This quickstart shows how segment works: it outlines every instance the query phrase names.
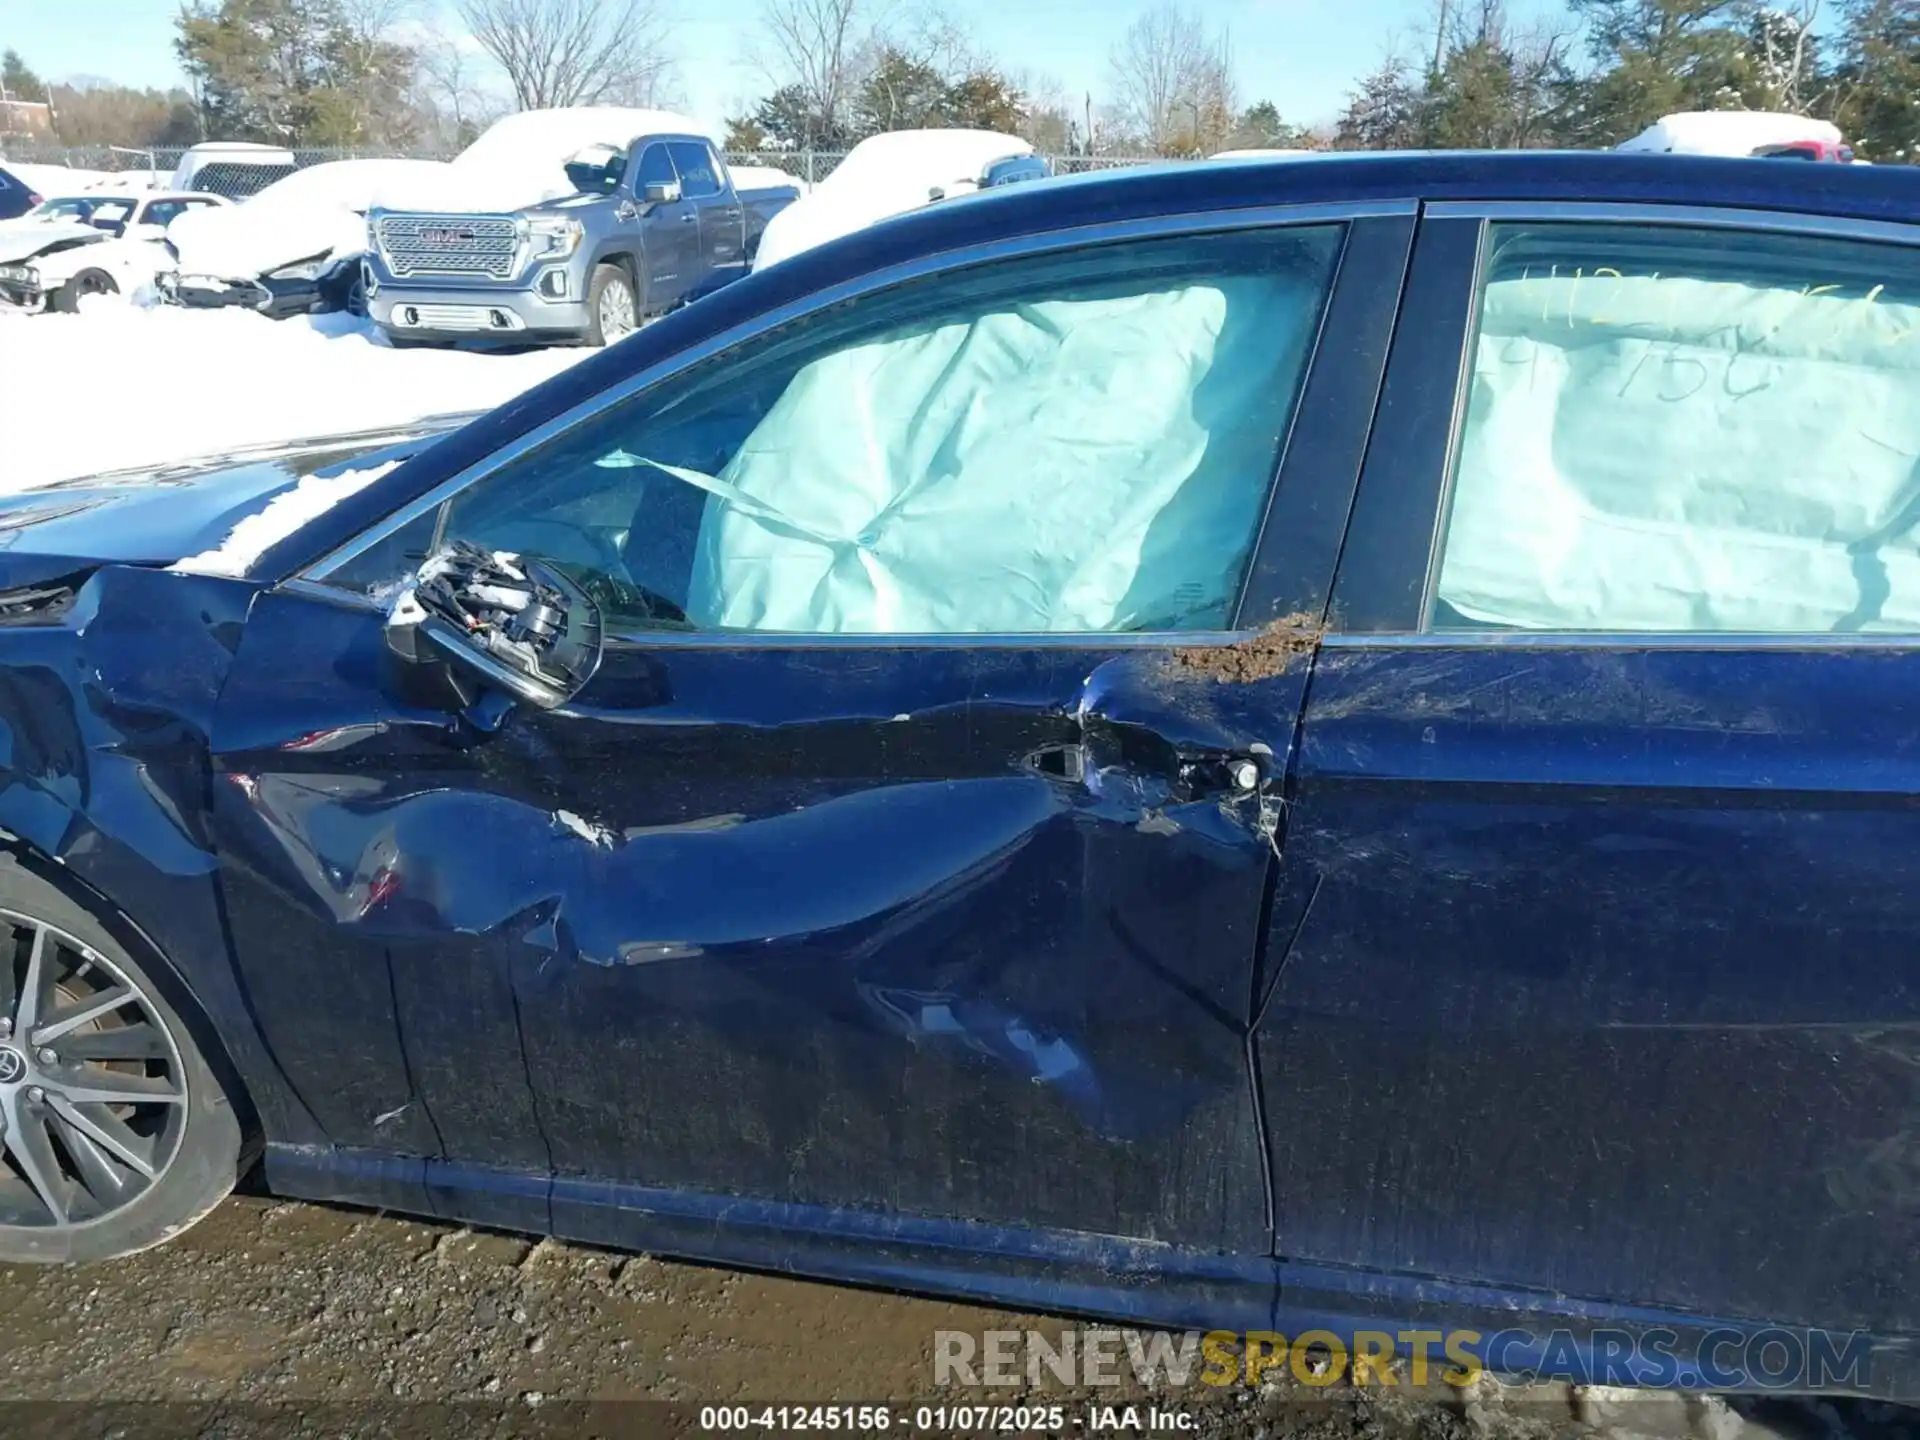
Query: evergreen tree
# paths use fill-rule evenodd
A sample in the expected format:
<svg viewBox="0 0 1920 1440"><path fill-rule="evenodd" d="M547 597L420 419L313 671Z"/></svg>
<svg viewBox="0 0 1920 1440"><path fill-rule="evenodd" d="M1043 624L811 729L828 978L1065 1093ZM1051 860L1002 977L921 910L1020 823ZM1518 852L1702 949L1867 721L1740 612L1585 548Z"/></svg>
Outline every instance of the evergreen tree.
<svg viewBox="0 0 1920 1440"><path fill-rule="evenodd" d="M49 97L47 87L39 75L30 68L16 50L8 48L0 56L0 92L8 99L32 102L47 102Z"/></svg>
<svg viewBox="0 0 1920 1440"><path fill-rule="evenodd" d="M1920 163L1920 0L1844 0L1844 25L1837 39L1837 62L1823 93L1824 106L1862 157L1881 163Z"/></svg>
<svg viewBox="0 0 1920 1440"><path fill-rule="evenodd" d="M1411 148L1420 144L1420 99L1405 66L1391 56L1357 84L1335 129L1335 147L1348 150L1386 150Z"/></svg>

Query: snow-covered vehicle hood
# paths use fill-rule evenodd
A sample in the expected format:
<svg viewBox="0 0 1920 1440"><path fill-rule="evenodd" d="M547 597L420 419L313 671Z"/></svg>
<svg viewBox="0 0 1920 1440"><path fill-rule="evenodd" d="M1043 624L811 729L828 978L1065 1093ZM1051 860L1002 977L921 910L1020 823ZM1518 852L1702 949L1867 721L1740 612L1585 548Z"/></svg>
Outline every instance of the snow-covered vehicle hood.
<svg viewBox="0 0 1920 1440"><path fill-rule="evenodd" d="M598 145L625 149L633 139L650 134L707 134L706 128L688 117L664 111L588 106L519 113L498 121L436 174L420 176L399 189L384 187L373 199L378 208L401 211L451 213L508 213L574 195L578 189L566 174L566 163L586 148Z"/></svg>
<svg viewBox="0 0 1920 1440"><path fill-rule="evenodd" d="M112 238L108 233L84 222L64 220L23 220L0 223L0 263L12 263L30 259L56 248L66 248L76 244L91 244Z"/></svg>
<svg viewBox="0 0 1920 1440"><path fill-rule="evenodd" d="M976 191L987 168L1000 159L1033 153L1031 143L1013 136L974 130L896 131L863 140L825 180L770 219L756 255L755 268L767 266L883 220L931 203L935 189L948 198Z"/></svg>
<svg viewBox="0 0 1920 1440"><path fill-rule="evenodd" d="M369 471L384 472L472 417L461 415L427 418L404 427L257 448L193 462L72 479L0 497L0 590L112 563L166 565L215 554L237 538L250 544L261 540L260 523L274 521L268 510L283 496L289 497L285 522L266 542L280 538L356 488ZM218 564L190 563L182 567L222 573ZM242 523L257 519L251 537L241 534Z"/></svg>
<svg viewBox="0 0 1920 1440"><path fill-rule="evenodd" d="M443 162L381 159L328 162L291 175L237 205L187 211L168 226L167 238L174 246L182 272L230 279L250 279L316 256L342 256L360 252L366 245L365 212L377 195L423 193L447 167Z"/></svg>

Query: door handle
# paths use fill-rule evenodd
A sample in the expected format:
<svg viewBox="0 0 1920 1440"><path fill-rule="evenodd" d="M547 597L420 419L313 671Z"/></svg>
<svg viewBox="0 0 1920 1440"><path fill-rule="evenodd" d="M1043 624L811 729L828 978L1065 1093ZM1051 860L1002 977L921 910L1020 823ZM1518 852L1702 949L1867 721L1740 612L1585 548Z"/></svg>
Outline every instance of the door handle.
<svg viewBox="0 0 1920 1440"><path fill-rule="evenodd" d="M697 218L697 213L693 212L685 212L680 217L682 224L691 224L696 222Z"/></svg>
<svg viewBox="0 0 1920 1440"><path fill-rule="evenodd" d="M1250 798L1260 791L1266 778L1262 757L1251 752L1178 754L1175 778L1176 793L1185 799L1198 799L1218 796L1234 799Z"/></svg>

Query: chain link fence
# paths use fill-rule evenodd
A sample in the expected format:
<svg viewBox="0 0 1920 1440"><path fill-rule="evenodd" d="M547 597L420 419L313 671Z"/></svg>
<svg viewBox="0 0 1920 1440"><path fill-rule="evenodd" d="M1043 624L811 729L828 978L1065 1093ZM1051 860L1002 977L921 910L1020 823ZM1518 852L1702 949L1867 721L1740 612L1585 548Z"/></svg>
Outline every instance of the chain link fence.
<svg viewBox="0 0 1920 1440"><path fill-rule="evenodd" d="M118 172L133 171L170 173L189 147L159 147L144 149L104 145L68 147L43 138L0 137L0 155L17 162L68 166L77 169ZM455 152L438 153L430 149L407 149L386 147L312 148L295 147L291 152L301 168L336 160L382 158L450 159Z"/></svg>
<svg viewBox="0 0 1920 1440"><path fill-rule="evenodd" d="M825 179L849 152L794 150L764 150L760 151L726 151L725 157L729 165L736 168L746 166L779 170L799 180L813 184ZM1047 155L1056 174L1086 173L1106 169L1131 167L1162 162L1157 156L1113 156Z"/></svg>
<svg viewBox="0 0 1920 1440"><path fill-rule="evenodd" d="M164 176L174 169L187 147L131 148L105 145L67 147L45 137L0 137L0 156L19 162L59 165L90 171L135 172ZM812 185L826 178L845 157L846 152L799 150L726 151L729 165L776 169ZM351 148L293 148L292 153L301 168L331 161L374 158L451 159L454 152L423 148L355 147ZM1159 156L1125 156L1048 155L1056 173L1067 174L1158 163Z"/></svg>

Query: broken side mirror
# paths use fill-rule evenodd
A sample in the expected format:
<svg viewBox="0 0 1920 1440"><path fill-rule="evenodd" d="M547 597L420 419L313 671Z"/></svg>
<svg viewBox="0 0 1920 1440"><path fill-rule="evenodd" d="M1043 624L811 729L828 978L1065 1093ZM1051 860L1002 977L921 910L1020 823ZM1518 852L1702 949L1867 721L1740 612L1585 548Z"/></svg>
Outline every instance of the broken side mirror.
<svg viewBox="0 0 1920 1440"><path fill-rule="evenodd" d="M440 703L457 710L483 729L493 729L516 702L553 710L576 696L597 670L603 645L600 609L579 585L555 568L532 559L455 542L431 555L391 603L385 629L387 648L412 671L434 674L442 691Z"/></svg>
<svg viewBox="0 0 1920 1440"><path fill-rule="evenodd" d="M682 188L678 182L651 182L643 187L642 199L649 206L677 203L682 197Z"/></svg>

